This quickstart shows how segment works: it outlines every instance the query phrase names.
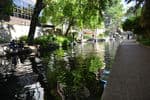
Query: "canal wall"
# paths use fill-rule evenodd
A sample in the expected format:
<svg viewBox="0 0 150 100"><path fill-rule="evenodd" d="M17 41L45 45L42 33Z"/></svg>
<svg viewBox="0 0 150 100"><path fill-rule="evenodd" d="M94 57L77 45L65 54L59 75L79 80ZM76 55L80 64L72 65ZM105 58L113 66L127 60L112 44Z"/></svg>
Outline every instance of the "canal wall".
<svg viewBox="0 0 150 100"><path fill-rule="evenodd" d="M12 39L17 39L22 36L27 36L30 28L30 20L25 19L21 18L13 17L11 15L10 19L11 20L7 22L5 21L1 21L0 26L0 39L3 39L8 41ZM42 28L40 27L36 27L35 36L36 37L43 35L42 32Z"/></svg>
<svg viewBox="0 0 150 100"><path fill-rule="evenodd" d="M19 39L19 37L23 36L27 36L29 31L30 26L22 25L15 25L3 24L1 27L0 33L0 37L3 39L11 40L12 39ZM43 35L40 27L36 27L35 36L36 37Z"/></svg>

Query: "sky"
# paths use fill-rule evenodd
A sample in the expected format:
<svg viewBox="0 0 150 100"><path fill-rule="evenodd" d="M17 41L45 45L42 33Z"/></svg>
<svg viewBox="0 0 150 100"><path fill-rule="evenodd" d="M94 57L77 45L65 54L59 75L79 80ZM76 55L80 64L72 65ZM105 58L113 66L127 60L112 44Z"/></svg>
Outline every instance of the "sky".
<svg viewBox="0 0 150 100"><path fill-rule="evenodd" d="M13 0L13 1L16 5L21 6L27 7L28 5L29 4L33 6L34 6L34 5L36 1L37 0Z"/></svg>
<svg viewBox="0 0 150 100"><path fill-rule="evenodd" d="M28 2L34 4L35 4L36 0L24 0L22 1Z"/></svg>
<svg viewBox="0 0 150 100"><path fill-rule="evenodd" d="M121 2L123 5L125 11L132 6L136 5L135 4L135 2L133 2L133 1L128 4L124 1L126 0L122 0Z"/></svg>

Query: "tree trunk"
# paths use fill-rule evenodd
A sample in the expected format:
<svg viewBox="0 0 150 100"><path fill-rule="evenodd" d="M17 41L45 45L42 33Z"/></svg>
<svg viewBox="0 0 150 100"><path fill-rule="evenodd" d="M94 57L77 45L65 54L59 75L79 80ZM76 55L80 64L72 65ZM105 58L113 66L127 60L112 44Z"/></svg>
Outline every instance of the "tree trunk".
<svg viewBox="0 0 150 100"><path fill-rule="evenodd" d="M67 36L71 27L71 26L70 22L66 31L65 36Z"/></svg>
<svg viewBox="0 0 150 100"><path fill-rule="evenodd" d="M37 0L34 10L34 11L32 15L31 24L30 22L30 27L28 35L28 41L27 39L28 44L33 44L34 37L36 26L38 22L38 17L41 11L44 7L43 2L43 0Z"/></svg>
<svg viewBox="0 0 150 100"><path fill-rule="evenodd" d="M69 31L70 30L72 25L73 25L73 18L71 18L71 21L70 19L68 27L65 34L66 37L68 35Z"/></svg>
<svg viewBox="0 0 150 100"><path fill-rule="evenodd" d="M150 9L149 11L150 7L150 0L146 0L142 11L141 24L142 27L144 28L146 32L144 34L148 37L146 38L150 38Z"/></svg>

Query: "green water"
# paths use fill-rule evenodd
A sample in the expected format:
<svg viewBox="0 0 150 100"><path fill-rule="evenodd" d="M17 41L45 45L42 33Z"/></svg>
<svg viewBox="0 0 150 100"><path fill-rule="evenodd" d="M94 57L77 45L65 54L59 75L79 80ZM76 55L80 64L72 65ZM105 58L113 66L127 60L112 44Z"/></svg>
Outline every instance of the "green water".
<svg viewBox="0 0 150 100"><path fill-rule="evenodd" d="M103 89L103 87L100 81L98 80L96 75L98 71L98 69L100 69L105 66L104 59L104 43L95 43L97 44L92 43L88 44L81 44L71 49L65 50L61 49L61 48L49 54L45 54L45 57L43 58L47 66L47 70L46 74L50 88L53 89L49 92L53 95L58 99L58 97L63 98L66 100L83 100L91 98L100 99ZM59 95L58 92L58 91L61 91Z"/></svg>
<svg viewBox="0 0 150 100"><path fill-rule="evenodd" d="M9 57L1 57L0 60L0 96L6 100L100 100L103 91L105 86L104 81L107 81L113 61L115 54L116 48L119 45L112 41L107 43L103 42L97 43L88 43L78 44L71 48L60 48L54 51L46 51L42 50L39 54L41 56L19 56L17 55ZM100 69L104 69L104 73L99 74ZM15 64L13 63L15 59Z"/></svg>

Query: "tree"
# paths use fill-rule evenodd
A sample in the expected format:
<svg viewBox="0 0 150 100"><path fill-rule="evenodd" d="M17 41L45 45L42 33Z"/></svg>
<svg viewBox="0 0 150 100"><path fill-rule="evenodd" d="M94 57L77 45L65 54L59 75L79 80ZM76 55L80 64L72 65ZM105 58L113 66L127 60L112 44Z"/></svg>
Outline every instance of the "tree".
<svg viewBox="0 0 150 100"><path fill-rule="evenodd" d="M1 41L0 42L6 42L10 41L11 37L10 32L10 28L11 30L12 26L8 24L6 28L3 22L9 21L10 20L10 16L12 13L12 4L13 4L12 0L4 0L6 1L2 0L0 2L0 39Z"/></svg>
<svg viewBox="0 0 150 100"><path fill-rule="evenodd" d="M124 31L132 31L134 34L141 35L142 31L143 33L143 29L140 25L140 16L135 17L134 15L134 17L130 17L124 21L124 23L122 25Z"/></svg>
<svg viewBox="0 0 150 100"><path fill-rule="evenodd" d="M116 32L119 27L121 26L121 24L122 20L121 22L123 15L123 5L121 4L121 0L113 0L112 3L112 5L110 6L105 6L107 7L104 13L105 15L105 26L109 32L110 31Z"/></svg>
<svg viewBox="0 0 150 100"><path fill-rule="evenodd" d="M34 13L33 11L31 22L29 31L28 36L28 41L27 39L28 44L32 44L33 43L34 37L36 26L38 22L38 18L41 11L44 7L43 0L37 0L34 10Z"/></svg>
<svg viewBox="0 0 150 100"><path fill-rule="evenodd" d="M133 1L137 2L136 3L136 5L134 7L136 11L139 7L142 7L141 14L140 22L140 26L144 29L145 33L144 31L143 34L145 37L145 38L149 38L150 40L150 10L149 12L150 6L150 1L148 0L124 0L128 3L129 3Z"/></svg>
<svg viewBox="0 0 150 100"><path fill-rule="evenodd" d="M105 6L108 2L107 0L63 0L65 1L60 0L54 1L56 0L51 0L46 8L43 9L42 18L40 19L44 22L50 21L51 22L57 26L59 24L64 24L68 26L66 30L65 36L66 35L68 35L69 31L72 26L76 26L82 29L83 28L93 28L97 27L97 25L101 24L102 20L102 11L104 10Z"/></svg>
<svg viewBox="0 0 150 100"><path fill-rule="evenodd" d="M66 30L66 35L68 34L69 30L73 24L74 25L76 23L80 23L81 27L90 25L90 22L87 25L87 21L93 21L93 19L95 20L93 16L97 16L95 18L99 17L99 22L102 16L102 12L105 7L105 5L111 1L112 0L70 0L72 1L68 0L44 0L45 4L48 4L45 6L43 6L43 0L37 0L32 17L31 24L30 23L30 28L28 36L28 43L31 44L32 44L34 38L34 34L37 22L38 22L38 17L41 11L44 7L46 7L44 11L43 9L43 14L44 18L40 18L46 22L48 20L52 21L56 23L62 23L60 22L71 23L68 26L67 32ZM66 13L63 12L67 12L64 10L66 9L70 10ZM71 4L72 6L68 5ZM99 14L99 16L96 15ZM96 12L98 11L99 13ZM91 18L90 16L91 14ZM72 8L69 8L70 7ZM49 15L51 16L48 16ZM56 21L53 21L54 20Z"/></svg>
<svg viewBox="0 0 150 100"><path fill-rule="evenodd" d="M4 0L6 1L2 0L1 0L0 5L0 20L4 20L7 21L10 19L10 16L12 12L12 3L13 5L12 0Z"/></svg>
<svg viewBox="0 0 150 100"><path fill-rule="evenodd" d="M140 20L141 24L141 25L145 30L146 37L150 39L150 0L145 0L145 1L142 12L141 21Z"/></svg>

